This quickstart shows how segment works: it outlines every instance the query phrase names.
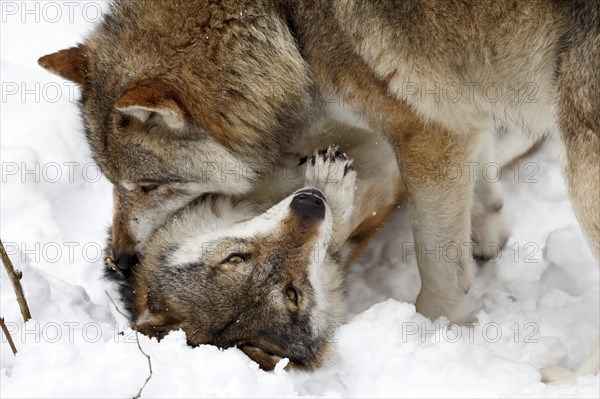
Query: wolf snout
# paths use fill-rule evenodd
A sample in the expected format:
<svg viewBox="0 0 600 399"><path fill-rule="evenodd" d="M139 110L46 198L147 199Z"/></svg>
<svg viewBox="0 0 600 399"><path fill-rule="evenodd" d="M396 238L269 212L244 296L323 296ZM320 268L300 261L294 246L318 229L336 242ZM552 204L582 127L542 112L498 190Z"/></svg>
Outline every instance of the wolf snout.
<svg viewBox="0 0 600 399"><path fill-rule="evenodd" d="M117 266L122 270L126 270L134 266L140 262L136 253L113 251L113 259Z"/></svg>
<svg viewBox="0 0 600 399"><path fill-rule="evenodd" d="M325 197L322 192L316 189L305 189L296 193L290 205L291 210L297 215L305 219L324 219L326 209L325 202L326 202Z"/></svg>

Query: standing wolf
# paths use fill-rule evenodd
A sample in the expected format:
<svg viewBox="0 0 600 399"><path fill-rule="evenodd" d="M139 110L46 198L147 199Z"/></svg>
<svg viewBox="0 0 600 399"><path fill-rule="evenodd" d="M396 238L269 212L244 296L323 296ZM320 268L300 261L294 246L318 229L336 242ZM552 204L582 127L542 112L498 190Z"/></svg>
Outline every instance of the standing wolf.
<svg viewBox="0 0 600 399"><path fill-rule="evenodd" d="M499 127L523 130L532 138L556 131L564 152L564 168L575 210L595 256L600 257L600 2L596 0L533 0L524 2L450 0L390 1L330 0L186 1L124 0L115 2L111 12L83 44L39 59L42 66L82 85L82 109L88 136L96 161L115 186L114 241L118 263L124 267L135 262L137 247L168 215L202 192L245 193L285 151L295 152L295 143L311 123L328 117L381 132L396 150L408 194L422 286L417 302L418 311L432 318L443 315L459 319L461 305L473 277L473 262L467 251L452 259L439 259L438 253L453 244L460 247L474 236L479 244L505 240L495 223L503 205L497 189L483 182L474 190L470 172L474 162L487 162L491 149L484 133ZM598 372L598 354L580 372ZM448 165L459 168L455 179L439 173ZM474 192L484 205L471 211Z"/></svg>

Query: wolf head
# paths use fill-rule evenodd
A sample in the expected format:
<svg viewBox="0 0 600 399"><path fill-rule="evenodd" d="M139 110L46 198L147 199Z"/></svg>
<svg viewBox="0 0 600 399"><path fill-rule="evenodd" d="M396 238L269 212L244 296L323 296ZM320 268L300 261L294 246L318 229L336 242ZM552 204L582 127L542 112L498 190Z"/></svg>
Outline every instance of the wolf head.
<svg viewBox="0 0 600 399"><path fill-rule="evenodd" d="M114 184L114 204L113 245L117 262L122 268L135 261L135 255L150 233L166 220L167 216L202 193L211 192L238 194L249 190L255 180L275 162L287 142L307 119L306 114L312 100L312 89L306 66L299 52L282 12L267 1L221 1L121 0L115 2L105 18L83 44L42 57L38 62L45 68L79 84L82 92L80 105L86 133L94 158L107 178ZM268 74L263 68L269 64Z"/></svg>
<svg viewBox="0 0 600 399"><path fill-rule="evenodd" d="M336 326L343 322L345 308L342 272L336 261L336 247L332 242L332 212L322 192L315 189L301 189L261 214L250 203L237 201L227 196L205 195L180 210L151 237L141 262L126 279L122 293L137 329L146 334L160 338L170 330L183 328L191 345L212 344L222 347L238 346L265 369L272 369L280 358L288 357L294 366L304 369L315 369L327 358Z"/></svg>

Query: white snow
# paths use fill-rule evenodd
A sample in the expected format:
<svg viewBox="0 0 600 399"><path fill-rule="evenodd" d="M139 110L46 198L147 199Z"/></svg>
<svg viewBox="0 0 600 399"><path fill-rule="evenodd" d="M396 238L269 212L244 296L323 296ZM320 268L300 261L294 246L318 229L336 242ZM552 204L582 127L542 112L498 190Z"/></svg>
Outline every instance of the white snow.
<svg viewBox="0 0 600 399"><path fill-rule="evenodd" d="M220 350L211 346L187 347L183 332L175 332L159 343L140 335L140 345L152 358L153 375L142 395L146 397L252 396L256 397L345 396L471 397L599 397L599 376L581 377L572 384L552 386L541 384L538 369L549 364L576 367L587 355L599 332L599 272L575 219L557 161L557 147L549 142L540 152L523 161L500 181L506 192L505 209L512 225L512 237L498 261L484 265L470 294L476 318L473 325L443 329L444 319L433 323L415 312L413 304L420 286L414 258L406 255L404 243L411 243L407 212L399 208L362 260L353 267L348 279L350 320L332 335L338 352L326 368L311 374L283 371L283 363L273 372L264 372L237 349ZM104 292L111 287L101 279L102 262L100 253L111 218L111 187L91 161L75 102L77 92L73 85L44 72L36 63L37 57L75 44L92 25L98 4L105 9L105 2L2 2L1 29L2 106L0 111L2 178L0 200L1 236L17 268L23 272L23 286L34 318L24 325L5 271L0 271L0 313L10 327L19 353L13 357L4 335L0 343L0 397L132 397L148 377L147 360L138 349L135 338ZM533 170L536 181L527 183L525 177Z"/></svg>

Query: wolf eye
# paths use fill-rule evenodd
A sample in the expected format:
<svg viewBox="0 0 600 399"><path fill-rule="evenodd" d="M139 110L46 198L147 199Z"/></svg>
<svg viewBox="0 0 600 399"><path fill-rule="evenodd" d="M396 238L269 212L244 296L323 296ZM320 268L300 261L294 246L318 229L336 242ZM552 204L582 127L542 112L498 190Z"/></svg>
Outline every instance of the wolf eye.
<svg viewBox="0 0 600 399"><path fill-rule="evenodd" d="M121 116L118 122L118 126L123 129L128 127L130 122L129 120L130 119L125 116Z"/></svg>
<svg viewBox="0 0 600 399"><path fill-rule="evenodd" d="M142 185L141 188L142 193L147 194L157 189L158 189L159 185L155 184L151 184L149 185Z"/></svg>
<svg viewBox="0 0 600 399"><path fill-rule="evenodd" d="M232 253L221 263L229 263L236 264L241 263L249 259L250 258L250 254L242 253Z"/></svg>
<svg viewBox="0 0 600 399"><path fill-rule="evenodd" d="M300 296L297 289L295 288L293 284L288 284L285 289L285 294L290 300L293 304L297 306Z"/></svg>

